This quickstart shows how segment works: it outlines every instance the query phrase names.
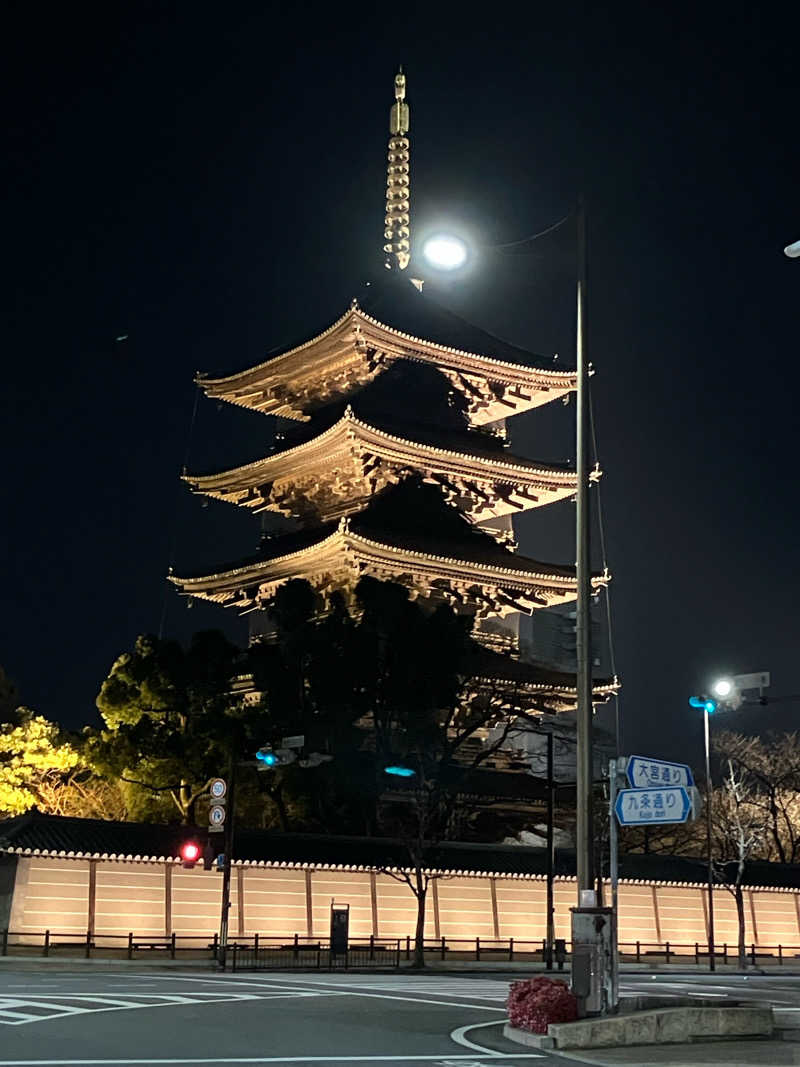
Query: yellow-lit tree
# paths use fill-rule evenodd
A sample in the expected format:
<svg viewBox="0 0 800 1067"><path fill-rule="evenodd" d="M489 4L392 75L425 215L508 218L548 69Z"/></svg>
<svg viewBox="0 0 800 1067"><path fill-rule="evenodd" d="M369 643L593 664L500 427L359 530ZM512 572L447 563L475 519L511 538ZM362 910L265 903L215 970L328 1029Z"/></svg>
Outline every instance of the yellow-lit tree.
<svg viewBox="0 0 800 1067"><path fill-rule="evenodd" d="M34 807L49 811L54 791L66 783L81 764L79 753L64 739L58 726L27 708L19 708L15 714L15 721L0 725L0 818L22 814Z"/></svg>

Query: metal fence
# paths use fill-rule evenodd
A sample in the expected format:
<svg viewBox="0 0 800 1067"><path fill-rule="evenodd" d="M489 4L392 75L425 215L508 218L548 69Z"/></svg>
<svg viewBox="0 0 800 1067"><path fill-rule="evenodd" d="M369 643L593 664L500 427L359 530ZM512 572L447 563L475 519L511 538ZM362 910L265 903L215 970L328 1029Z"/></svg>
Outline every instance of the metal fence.
<svg viewBox="0 0 800 1067"><path fill-rule="evenodd" d="M230 939L226 957L235 969L298 970L352 968L395 968L413 959L414 939L410 936L398 939L377 937L349 938L347 953L331 953L329 939L292 935L285 937L254 934ZM194 935L107 934L50 931L26 932L0 930L0 955L51 957L119 958L136 959L164 957L176 960L216 960L219 955L218 934ZM548 959L545 940L466 938L441 937L424 941L424 957L429 961L524 962L543 964ZM653 942L638 941L618 943L621 963L709 965L709 947L702 942ZM747 945L747 960L752 965L800 966L800 945ZM715 947L715 962L718 967L738 965L738 945L719 942ZM570 962L571 942L557 939L554 946L553 965L558 970Z"/></svg>
<svg viewBox="0 0 800 1067"><path fill-rule="evenodd" d="M266 938L255 935L252 944L234 942L229 948L228 958L234 971L249 970L302 970L319 969L336 970L340 969L377 970L398 969L401 962L401 939L371 938L349 938L346 950L339 952L332 951L330 939L302 938L296 935L293 939Z"/></svg>

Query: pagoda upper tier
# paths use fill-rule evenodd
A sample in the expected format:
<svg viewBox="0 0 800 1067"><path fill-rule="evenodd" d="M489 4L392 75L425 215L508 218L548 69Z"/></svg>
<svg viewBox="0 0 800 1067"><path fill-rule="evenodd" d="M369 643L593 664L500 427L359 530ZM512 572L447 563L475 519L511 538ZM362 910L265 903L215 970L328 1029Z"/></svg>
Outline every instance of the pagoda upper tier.
<svg viewBox="0 0 800 1067"><path fill-rule="evenodd" d="M309 439L242 466L212 474L183 476L194 491L259 512L268 510L294 517L305 523L324 522L362 510L375 495L407 478L421 473L427 483L440 486L446 499L475 523L541 506L575 494L577 474L567 467L542 464L512 454L502 448L502 443L484 433L410 425L389 427L383 419L360 419L349 404L338 420Z"/></svg>
<svg viewBox="0 0 800 1067"><path fill-rule="evenodd" d="M388 271L386 277L365 286L363 292L334 324L300 343L276 350L263 363L226 377L199 376L198 383L208 396L268 414L306 421L316 410L360 390L400 359L434 366L442 372L464 399L466 416L473 426L495 422L553 401L574 391L578 382L574 371L555 369L554 358L537 356L511 345L470 324L441 306L403 275Z"/></svg>
<svg viewBox="0 0 800 1067"><path fill-rule="evenodd" d="M355 516L265 541L258 556L196 576L171 577L182 593L246 611L267 607L279 586L291 579L304 578L326 598L333 592L352 593L363 575L403 583L415 598L451 604L457 611L476 615L480 620L572 602L577 594L575 568L542 563L512 553L444 503L437 488L411 481L395 487ZM606 584L607 575L592 578L594 589Z"/></svg>

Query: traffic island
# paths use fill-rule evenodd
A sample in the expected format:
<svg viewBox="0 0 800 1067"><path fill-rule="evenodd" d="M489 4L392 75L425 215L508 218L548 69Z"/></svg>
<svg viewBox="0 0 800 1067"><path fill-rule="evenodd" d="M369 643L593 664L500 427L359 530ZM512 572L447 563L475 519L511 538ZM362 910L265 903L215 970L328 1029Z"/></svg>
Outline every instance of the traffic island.
<svg viewBox="0 0 800 1067"><path fill-rule="evenodd" d="M503 1035L516 1043L530 1047L555 1050L605 1048L633 1045L679 1044L696 1041L772 1036L774 1028L772 1009L767 1007L746 1006L738 1007L701 1007L662 1008L580 1020L575 1022L550 1024L546 1035L535 1034L506 1024Z"/></svg>

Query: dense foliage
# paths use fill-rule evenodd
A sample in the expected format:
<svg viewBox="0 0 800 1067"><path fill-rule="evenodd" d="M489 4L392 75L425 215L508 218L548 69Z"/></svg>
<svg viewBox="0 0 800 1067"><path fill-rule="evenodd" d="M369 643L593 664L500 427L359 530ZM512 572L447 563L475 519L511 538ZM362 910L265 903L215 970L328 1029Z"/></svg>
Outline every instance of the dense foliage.
<svg viewBox="0 0 800 1067"><path fill-rule="evenodd" d="M577 1020L577 1001L565 981L541 977L522 980L511 983L507 1005L511 1026L538 1034L546 1034L549 1024L571 1022Z"/></svg>

